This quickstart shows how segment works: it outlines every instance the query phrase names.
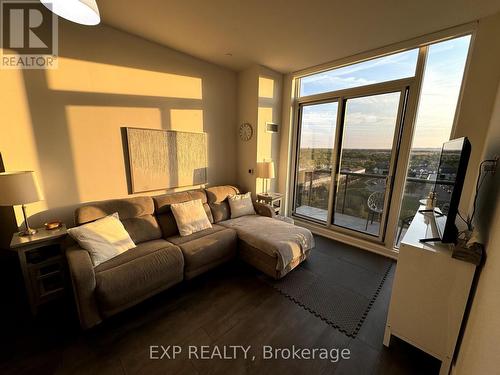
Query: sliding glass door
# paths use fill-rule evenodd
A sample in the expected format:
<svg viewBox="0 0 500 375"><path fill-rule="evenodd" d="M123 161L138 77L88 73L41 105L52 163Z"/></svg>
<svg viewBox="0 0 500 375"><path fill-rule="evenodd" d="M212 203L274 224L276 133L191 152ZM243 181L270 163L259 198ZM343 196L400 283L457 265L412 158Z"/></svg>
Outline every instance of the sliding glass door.
<svg viewBox="0 0 500 375"><path fill-rule="evenodd" d="M347 97L340 97L336 100L305 103L299 107L299 117L300 125L298 137L294 211L295 216L318 222L381 239L385 230L384 226L391 189L391 183L399 140L400 127L406 89L399 91L379 91L371 95Z"/></svg>
<svg viewBox="0 0 500 375"><path fill-rule="evenodd" d="M333 225L381 238L384 232L384 224L391 192L391 178L394 169L395 157L399 143L399 138L404 92L399 91L345 99L342 132L339 142L340 149L337 180L332 221Z"/></svg>
<svg viewBox="0 0 500 375"><path fill-rule="evenodd" d="M335 149L334 144L338 111L338 101L332 101L303 105L300 110L300 133L298 139L298 158L296 172L295 209L295 214L315 221L326 222L328 217L329 198L332 187L333 160Z"/></svg>

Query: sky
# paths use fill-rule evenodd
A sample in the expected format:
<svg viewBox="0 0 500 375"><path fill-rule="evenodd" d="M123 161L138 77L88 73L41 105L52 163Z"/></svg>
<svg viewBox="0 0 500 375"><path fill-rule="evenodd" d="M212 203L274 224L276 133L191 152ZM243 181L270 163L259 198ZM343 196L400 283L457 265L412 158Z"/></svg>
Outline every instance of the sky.
<svg viewBox="0 0 500 375"><path fill-rule="evenodd" d="M470 40L470 35L434 44L429 47L416 122L413 143L413 148L440 148L449 137L453 122ZM373 149L391 148L396 121L400 93L392 93L374 96L347 100L343 144L344 148ZM308 95L414 76L418 49L400 53L301 78L301 95ZM301 148L324 148L333 146L338 105L334 103L324 103L303 107L302 119Z"/></svg>

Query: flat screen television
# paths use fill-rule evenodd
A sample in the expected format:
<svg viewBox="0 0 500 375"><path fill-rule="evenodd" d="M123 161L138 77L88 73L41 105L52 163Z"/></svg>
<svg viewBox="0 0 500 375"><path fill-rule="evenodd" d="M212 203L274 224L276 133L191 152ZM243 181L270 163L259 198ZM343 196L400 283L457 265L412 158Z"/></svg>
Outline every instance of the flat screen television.
<svg viewBox="0 0 500 375"><path fill-rule="evenodd" d="M435 207L440 210L433 210L439 238L435 239L445 243L451 243L456 242L458 234L458 230L455 224L457 214L461 195L471 150L471 145L466 136L443 143L435 184L433 190L436 197Z"/></svg>

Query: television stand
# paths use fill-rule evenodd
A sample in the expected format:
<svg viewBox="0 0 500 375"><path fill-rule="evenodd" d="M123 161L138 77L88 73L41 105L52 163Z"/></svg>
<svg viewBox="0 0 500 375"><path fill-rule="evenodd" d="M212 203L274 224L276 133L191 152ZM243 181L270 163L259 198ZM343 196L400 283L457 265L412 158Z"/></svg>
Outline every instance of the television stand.
<svg viewBox="0 0 500 375"><path fill-rule="evenodd" d="M397 262L384 338L384 345L389 347L392 334L442 361L439 375L448 375L453 357L467 302L476 267L474 264L459 260L451 256L456 245L441 243L422 243L421 238L435 236L434 220L429 217L430 215L418 212L415 216L401 243Z"/></svg>

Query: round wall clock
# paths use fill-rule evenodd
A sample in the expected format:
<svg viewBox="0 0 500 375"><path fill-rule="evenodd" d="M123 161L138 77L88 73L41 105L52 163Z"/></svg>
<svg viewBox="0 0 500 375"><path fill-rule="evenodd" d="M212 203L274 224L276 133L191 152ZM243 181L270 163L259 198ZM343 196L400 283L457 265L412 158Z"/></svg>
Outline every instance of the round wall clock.
<svg viewBox="0 0 500 375"><path fill-rule="evenodd" d="M242 141L247 141L251 139L253 134L253 129L250 123L244 123L240 125L239 130L239 136Z"/></svg>

